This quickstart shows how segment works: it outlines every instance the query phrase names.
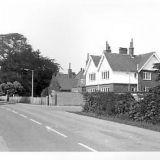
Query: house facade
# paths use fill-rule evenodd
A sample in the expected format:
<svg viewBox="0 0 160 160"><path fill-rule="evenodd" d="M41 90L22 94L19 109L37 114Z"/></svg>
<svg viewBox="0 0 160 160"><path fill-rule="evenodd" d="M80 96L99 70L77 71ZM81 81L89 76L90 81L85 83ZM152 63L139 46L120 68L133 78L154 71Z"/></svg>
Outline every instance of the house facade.
<svg viewBox="0 0 160 160"><path fill-rule="evenodd" d="M157 83L160 83L156 81L156 74L154 73L154 69L153 67L154 63L160 63L160 60L157 54L158 53L152 52L144 54L134 55L133 39L132 41L131 39L129 50L129 54L127 48L119 48L119 53L112 53L110 47L106 41L106 48L100 56L90 55L88 58L84 74L85 74L86 78L86 91L91 92L93 92L97 90L99 91L106 92L125 92L132 91L130 92L142 91L140 92L148 91L150 87L151 88L159 84Z"/></svg>

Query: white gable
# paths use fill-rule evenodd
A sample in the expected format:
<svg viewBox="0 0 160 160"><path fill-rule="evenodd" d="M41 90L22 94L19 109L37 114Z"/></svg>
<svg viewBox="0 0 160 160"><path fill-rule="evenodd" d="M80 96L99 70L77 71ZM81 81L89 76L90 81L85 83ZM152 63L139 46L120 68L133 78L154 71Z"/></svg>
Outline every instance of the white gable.
<svg viewBox="0 0 160 160"><path fill-rule="evenodd" d="M154 64L155 63L160 63L158 59L155 55L153 55L144 66L143 69L144 70L156 70L153 68Z"/></svg>
<svg viewBox="0 0 160 160"><path fill-rule="evenodd" d="M113 72L107 60L104 55L103 55L99 65L98 68L99 66L98 71L98 83L101 84L107 84L112 83L112 76L113 78L112 74ZM106 72L104 71L109 71L109 78L107 79L102 79L102 72Z"/></svg>
<svg viewBox="0 0 160 160"><path fill-rule="evenodd" d="M86 85L96 85L97 83L97 69L91 57L90 58L87 65L85 72L86 78ZM96 80L94 81L90 81L89 78L89 74L91 74L94 73L96 74Z"/></svg>

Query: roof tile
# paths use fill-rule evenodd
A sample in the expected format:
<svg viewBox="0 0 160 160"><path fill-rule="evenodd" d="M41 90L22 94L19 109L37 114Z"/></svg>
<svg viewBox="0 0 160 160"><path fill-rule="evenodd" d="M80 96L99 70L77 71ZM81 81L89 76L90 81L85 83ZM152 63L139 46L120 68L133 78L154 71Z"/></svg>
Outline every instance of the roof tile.
<svg viewBox="0 0 160 160"><path fill-rule="evenodd" d="M114 71L119 71L136 72L137 70L137 63L139 66L138 68L140 69L146 62L154 52L147 53L145 54L138 55L134 55L134 57L132 57L129 55L113 53L109 53L105 51L104 50L104 54L109 63L111 67Z"/></svg>

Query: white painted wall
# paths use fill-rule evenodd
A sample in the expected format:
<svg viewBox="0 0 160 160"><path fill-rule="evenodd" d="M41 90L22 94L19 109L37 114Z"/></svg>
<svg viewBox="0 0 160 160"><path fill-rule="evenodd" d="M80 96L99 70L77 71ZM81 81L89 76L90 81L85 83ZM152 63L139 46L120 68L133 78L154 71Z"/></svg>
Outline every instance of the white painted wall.
<svg viewBox="0 0 160 160"><path fill-rule="evenodd" d="M136 74L137 75L135 79L134 73L136 72L121 72L113 71L112 77L113 75L112 79L112 83L116 83L127 84L125 83L129 84L127 83L133 84L137 84L138 82L138 75Z"/></svg>
<svg viewBox="0 0 160 160"><path fill-rule="evenodd" d="M90 57L89 61L90 65L89 65L87 70L86 73L86 86L89 85L97 85L97 69L91 57ZM92 73L96 73L96 80L94 81L89 80L89 74L91 74Z"/></svg>
<svg viewBox="0 0 160 160"><path fill-rule="evenodd" d="M137 84L138 82L138 74L135 79L134 72L123 72L113 71L110 66L106 58L104 58L101 65L99 69L95 67L94 63L91 59L91 62L89 67L86 73L86 83L87 87L89 85L96 85L116 83L126 84L130 83L131 84ZM96 80L94 81L90 81L89 78L89 73L96 73ZM106 72L104 71L109 71L109 79L102 79L102 72Z"/></svg>
<svg viewBox="0 0 160 160"><path fill-rule="evenodd" d="M101 65L97 74L97 83L100 84L105 84L114 83L112 82L113 80L113 72L106 58L104 58ZM106 72L104 71L109 71L109 79L102 79L102 72Z"/></svg>
<svg viewBox="0 0 160 160"><path fill-rule="evenodd" d="M150 60L149 59L148 64L147 62L143 68L143 70L156 70L153 68L154 64L155 63L159 63L158 59L154 56L156 55L152 56Z"/></svg>

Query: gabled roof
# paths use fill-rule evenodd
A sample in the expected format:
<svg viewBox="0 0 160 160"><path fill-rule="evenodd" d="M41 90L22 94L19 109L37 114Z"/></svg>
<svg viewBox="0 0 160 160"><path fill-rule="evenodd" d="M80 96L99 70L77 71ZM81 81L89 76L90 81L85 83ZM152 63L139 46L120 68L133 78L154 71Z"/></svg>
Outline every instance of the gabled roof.
<svg viewBox="0 0 160 160"><path fill-rule="evenodd" d="M90 55L96 67L97 67L101 58L101 56L91 55Z"/></svg>
<svg viewBox="0 0 160 160"><path fill-rule="evenodd" d="M136 56L135 59L136 63L140 66L138 66L139 69L142 68L147 61L155 52L149 52L151 53L141 54Z"/></svg>
<svg viewBox="0 0 160 160"><path fill-rule="evenodd" d="M78 80L76 79L62 78L58 77L60 78L57 77L57 80L60 86L60 90L71 90L75 85L75 83L76 85Z"/></svg>
<svg viewBox="0 0 160 160"><path fill-rule="evenodd" d="M134 55L134 57L132 57L129 55L125 54L109 53L105 51L103 52L111 67L114 71L119 71L136 72L137 70L137 65L138 63L138 68L141 68L154 53L155 52L152 52L144 54L138 55Z"/></svg>
<svg viewBox="0 0 160 160"><path fill-rule="evenodd" d="M68 74L65 74L60 72L58 73L57 73L56 77L61 78L68 78Z"/></svg>
<svg viewBox="0 0 160 160"><path fill-rule="evenodd" d="M50 84L50 88L58 91L60 90L63 91L71 91L72 88L74 88L82 86L81 83L81 79L83 79L86 77L83 75L84 71L82 68L77 74L75 77L71 78L69 78L68 74L64 74L60 72L55 76L53 74L52 79Z"/></svg>
<svg viewBox="0 0 160 160"><path fill-rule="evenodd" d="M84 73L84 69L82 69L76 74L75 79L84 79L85 78Z"/></svg>

